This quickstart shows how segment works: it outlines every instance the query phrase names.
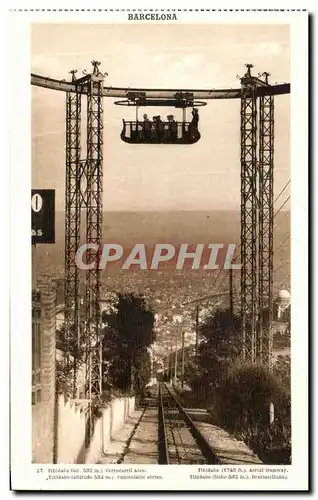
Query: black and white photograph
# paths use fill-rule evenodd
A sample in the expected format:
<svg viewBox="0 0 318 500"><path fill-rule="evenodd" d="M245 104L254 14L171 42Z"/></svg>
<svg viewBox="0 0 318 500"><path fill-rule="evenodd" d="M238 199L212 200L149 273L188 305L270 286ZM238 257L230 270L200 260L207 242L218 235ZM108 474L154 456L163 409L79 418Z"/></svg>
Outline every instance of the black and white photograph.
<svg viewBox="0 0 318 500"><path fill-rule="evenodd" d="M29 441L16 469L29 459L33 480L15 476L19 489L182 490L305 490L308 486L306 398L307 347L306 314L306 261L301 256L305 250L307 197L306 72L295 75L294 57L302 58L294 36L299 25L298 46L307 47L307 15L250 15L205 16L171 10L127 11L111 16L105 12L98 21L87 15L28 18L30 53L25 124L29 123L24 144L28 144L30 173L24 188L31 203L28 252L30 268L28 283L20 287L28 291L29 331L25 328L24 345L25 381L23 403L30 418ZM19 175L18 151L13 156L15 175ZM303 101L298 97L303 84ZM296 141L295 127L301 130Z"/></svg>

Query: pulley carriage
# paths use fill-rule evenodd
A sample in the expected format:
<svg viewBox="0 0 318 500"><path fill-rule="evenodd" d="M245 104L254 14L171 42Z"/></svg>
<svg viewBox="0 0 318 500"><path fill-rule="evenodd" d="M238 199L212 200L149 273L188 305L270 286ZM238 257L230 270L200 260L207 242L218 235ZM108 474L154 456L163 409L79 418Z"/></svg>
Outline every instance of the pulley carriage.
<svg viewBox="0 0 318 500"><path fill-rule="evenodd" d="M118 105L136 107L136 120L130 121L123 119L123 126L121 134L121 139L125 142L133 144L193 144L199 140L201 136L198 127L199 118L198 107L207 104L200 101L194 101L192 93L179 93L175 94L174 99L148 99L141 93L135 93L131 92L127 94L128 100L115 102ZM138 109L143 106L158 106L173 107L182 109L182 121L177 121L173 115L169 115L163 119L159 116L154 116L151 121L146 113L141 120L138 116ZM186 116L186 109L192 107L192 117L191 121L187 121Z"/></svg>

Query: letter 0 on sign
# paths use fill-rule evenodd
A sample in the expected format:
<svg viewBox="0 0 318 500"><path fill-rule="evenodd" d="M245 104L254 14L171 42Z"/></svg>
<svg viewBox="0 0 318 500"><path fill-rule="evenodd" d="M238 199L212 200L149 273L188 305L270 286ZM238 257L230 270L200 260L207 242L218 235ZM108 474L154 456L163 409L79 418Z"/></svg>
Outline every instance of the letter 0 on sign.
<svg viewBox="0 0 318 500"><path fill-rule="evenodd" d="M37 213L41 211L43 205L43 201L42 196L38 193L37 193L33 195L31 199L31 205L33 212L35 212Z"/></svg>

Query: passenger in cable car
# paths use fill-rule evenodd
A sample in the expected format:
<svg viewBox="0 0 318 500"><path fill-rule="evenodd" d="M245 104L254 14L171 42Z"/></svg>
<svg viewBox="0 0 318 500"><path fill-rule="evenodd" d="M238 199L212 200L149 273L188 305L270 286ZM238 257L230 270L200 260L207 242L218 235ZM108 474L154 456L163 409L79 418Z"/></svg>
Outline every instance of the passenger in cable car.
<svg viewBox="0 0 318 500"><path fill-rule="evenodd" d="M152 122L151 125L151 138L154 139L156 138L157 134L157 127L158 129L157 121L158 117L157 116L153 116Z"/></svg>
<svg viewBox="0 0 318 500"><path fill-rule="evenodd" d="M190 137L192 137L198 132L198 128L199 116L198 109L194 108L193 107L192 114L192 121L190 122L188 132Z"/></svg>
<svg viewBox="0 0 318 500"><path fill-rule="evenodd" d="M172 115L168 115L167 118L168 122L168 126L166 131L167 133L167 139L170 140L175 140L177 137L177 123L174 119L174 116Z"/></svg>
<svg viewBox="0 0 318 500"><path fill-rule="evenodd" d="M161 118L159 115L158 120L158 136L159 140L163 140L164 138L164 136L165 122L161 120Z"/></svg>
<svg viewBox="0 0 318 500"><path fill-rule="evenodd" d="M199 116L198 110L197 108L193 108L192 113L192 121L191 123L197 128L198 128Z"/></svg>
<svg viewBox="0 0 318 500"><path fill-rule="evenodd" d="M144 119L142 126L143 133L144 137L148 140L150 140L151 134L151 122L148 118L147 114L144 114L143 117L143 121Z"/></svg>
<svg viewBox="0 0 318 500"><path fill-rule="evenodd" d="M161 119L160 115L153 117L152 133L152 137L155 139L160 140L163 135L164 128L164 124Z"/></svg>

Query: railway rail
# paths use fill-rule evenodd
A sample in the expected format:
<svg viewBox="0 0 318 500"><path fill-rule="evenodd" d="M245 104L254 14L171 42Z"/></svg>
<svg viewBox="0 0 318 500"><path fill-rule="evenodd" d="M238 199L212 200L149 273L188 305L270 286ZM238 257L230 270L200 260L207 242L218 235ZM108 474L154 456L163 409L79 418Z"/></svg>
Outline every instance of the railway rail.
<svg viewBox="0 0 318 500"><path fill-rule="evenodd" d="M210 444L205 438L188 413L184 408L173 392L164 382L159 385L159 426L158 433L159 455L159 463L164 464L219 464L219 459L215 454Z"/></svg>

